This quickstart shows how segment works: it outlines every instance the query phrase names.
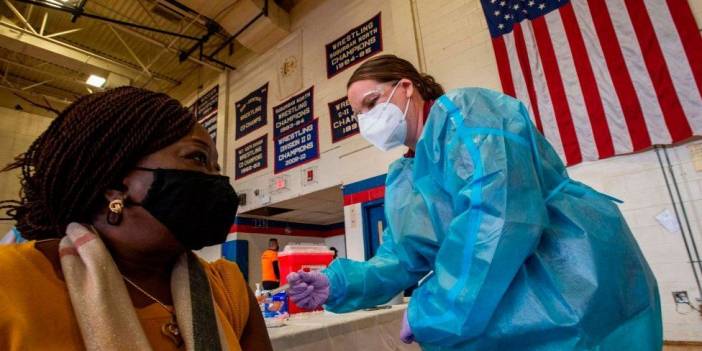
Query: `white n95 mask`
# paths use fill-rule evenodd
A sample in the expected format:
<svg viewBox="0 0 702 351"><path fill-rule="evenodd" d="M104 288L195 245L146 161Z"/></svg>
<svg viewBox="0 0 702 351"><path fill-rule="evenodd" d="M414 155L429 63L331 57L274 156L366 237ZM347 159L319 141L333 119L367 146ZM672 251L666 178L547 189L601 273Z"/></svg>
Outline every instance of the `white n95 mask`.
<svg viewBox="0 0 702 351"><path fill-rule="evenodd" d="M411 98L407 102L404 112L399 109L396 105L390 102L399 84L396 84L387 100L383 103L379 103L366 113L362 113L358 115L358 122L361 135L368 141L376 147L383 151L387 151L396 147L404 144L407 134L407 124L405 119Z"/></svg>

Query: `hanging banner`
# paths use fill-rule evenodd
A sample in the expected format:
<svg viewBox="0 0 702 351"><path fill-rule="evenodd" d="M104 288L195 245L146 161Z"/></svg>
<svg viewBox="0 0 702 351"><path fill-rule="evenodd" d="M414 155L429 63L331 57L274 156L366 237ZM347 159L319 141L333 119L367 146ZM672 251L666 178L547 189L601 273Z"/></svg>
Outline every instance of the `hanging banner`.
<svg viewBox="0 0 702 351"><path fill-rule="evenodd" d="M268 83L263 85L235 103L236 119L235 124L236 126L235 139L239 139L244 136L267 124L267 107Z"/></svg>
<svg viewBox="0 0 702 351"><path fill-rule="evenodd" d="M381 13L379 13L368 21L352 29L337 39L325 45L326 53L327 75L329 79L349 67L383 50L382 45Z"/></svg>
<svg viewBox="0 0 702 351"><path fill-rule="evenodd" d="M274 152L275 156L274 171L276 174L306 163L319 158L318 119L314 119L307 124L303 125L287 134L282 136L274 141Z"/></svg>
<svg viewBox="0 0 702 351"><path fill-rule="evenodd" d="M219 92L218 85L217 85L197 99L195 103L188 108L194 115L199 123L204 126L211 136L212 140L216 142L217 129L218 101Z"/></svg>
<svg viewBox="0 0 702 351"><path fill-rule="evenodd" d="M332 143L335 143L359 133L359 129L357 121L353 117L353 111L349 102L346 96L345 96L337 100L328 103L330 119L330 123L332 139Z"/></svg>
<svg viewBox="0 0 702 351"><path fill-rule="evenodd" d="M239 179L263 169L267 168L267 133L261 137L236 149L235 154L235 179Z"/></svg>
<svg viewBox="0 0 702 351"><path fill-rule="evenodd" d="M274 140L299 126L313 120L313 87L310 88L292 97L279 105L273 107L274 135Z"/></svg>

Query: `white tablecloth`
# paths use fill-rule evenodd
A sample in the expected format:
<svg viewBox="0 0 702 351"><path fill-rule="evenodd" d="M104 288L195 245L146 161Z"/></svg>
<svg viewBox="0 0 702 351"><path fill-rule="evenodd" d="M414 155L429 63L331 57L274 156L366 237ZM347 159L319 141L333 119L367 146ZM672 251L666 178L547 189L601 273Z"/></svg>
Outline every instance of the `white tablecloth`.
<svg viewBox="0 0 702 351"><path fill-rule="evenodd" d="M392 350L421 350L417 344L406 345L399 340L399 334L404 311L408 306L405 304L393 306L389 309L370 311L360 311L342 314L336 314L328 312L305 314L298 316L294 315L281 327L267 329L275 351L327 351L331 350L350 351L367 350L371 351Z"/></svg>

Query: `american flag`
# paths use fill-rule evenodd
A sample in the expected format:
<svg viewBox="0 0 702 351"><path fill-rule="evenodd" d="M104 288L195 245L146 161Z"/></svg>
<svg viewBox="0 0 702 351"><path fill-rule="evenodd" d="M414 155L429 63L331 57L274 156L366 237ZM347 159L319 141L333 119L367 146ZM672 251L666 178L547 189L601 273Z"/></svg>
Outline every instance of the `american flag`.
<svg viewBox="0 0 702 351"><path fill-rule="evenodd" d="M639 151L654 145L676 143L702 133L702 39L687 0L481 0L491 35L503 91L523 101L527 106L536 125L553 145L568 165Z"/></svg>

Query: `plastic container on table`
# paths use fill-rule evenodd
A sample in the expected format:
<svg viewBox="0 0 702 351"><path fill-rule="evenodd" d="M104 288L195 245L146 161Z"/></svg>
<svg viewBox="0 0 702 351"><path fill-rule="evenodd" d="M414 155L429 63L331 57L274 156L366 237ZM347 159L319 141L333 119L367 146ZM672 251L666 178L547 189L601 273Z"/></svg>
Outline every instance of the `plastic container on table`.
<svg viewBox="0 0 702 351"><path fill-rule="evenodd" d="M265 322L267 327L276 327L283 326L285 320L288 316L288 300L286 291L283 291L279 293L264 299L261 307Z"/></svg>
<svg viewBox="0 0 702 351"><path fill-rule="evenodd" d="M327 267L333 259L334 253L327 246L310 244L291 244L285 246L284 250L278 253L278 259L281 276L281 285L287 284L287 274L301 270L308 271L318 271ZM291 301L289 301L288 310L290 314L313 311L300 308ZM321 307L315 310L323 310Z"/></svg>

